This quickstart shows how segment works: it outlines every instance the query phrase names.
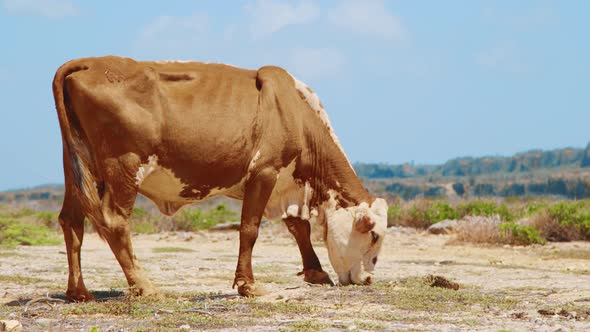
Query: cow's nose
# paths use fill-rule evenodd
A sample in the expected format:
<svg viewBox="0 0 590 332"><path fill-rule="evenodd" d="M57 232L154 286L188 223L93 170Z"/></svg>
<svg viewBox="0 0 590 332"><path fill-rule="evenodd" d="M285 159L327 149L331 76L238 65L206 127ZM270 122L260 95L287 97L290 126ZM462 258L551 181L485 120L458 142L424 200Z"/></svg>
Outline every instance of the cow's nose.
<svg viewBox="0 0 590 332"><path fill-rule="evenodd" d="M371 276L367 276L366 279L365 279L363 284L366 285L371 285L372 283L372 278Z"/></svg>

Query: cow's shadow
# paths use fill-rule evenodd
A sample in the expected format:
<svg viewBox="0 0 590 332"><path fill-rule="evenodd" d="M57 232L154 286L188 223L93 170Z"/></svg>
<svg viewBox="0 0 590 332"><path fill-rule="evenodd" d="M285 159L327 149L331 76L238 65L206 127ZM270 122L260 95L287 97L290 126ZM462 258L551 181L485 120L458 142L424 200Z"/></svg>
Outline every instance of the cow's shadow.
<svg viewBox="0 0 590 332"><path fill-rule="evenodd" d="M58 293L51 293L44 295L36 297L26 297L11 301L3 304L6 306L15 307L24 307L31 304L36 303L73 303L64 297L66 293L60 292ZM105 291L93 291L91 292L97 302L104 302L112 300L119 300L127 296L127 293L119 290L109 290Z"/></svg>

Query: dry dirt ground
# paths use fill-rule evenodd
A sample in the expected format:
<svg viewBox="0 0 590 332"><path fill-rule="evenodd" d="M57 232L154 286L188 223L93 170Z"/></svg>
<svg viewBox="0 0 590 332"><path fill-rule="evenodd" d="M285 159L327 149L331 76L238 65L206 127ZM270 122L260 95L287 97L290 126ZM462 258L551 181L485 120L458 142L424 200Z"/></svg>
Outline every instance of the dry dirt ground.
<svg viewBox="0 0 590 332"><path fill-rule="evenodd" d="M390 228L377 267L374 285L367 287L334 287L306 285L297 274L301 267L298 249L282 225L272 224L263 228L254 252L254 270L258 281L264 283L270 294L258 299L241 299L231 287L238 249L237 231L175 234L137 235L133 240L137 256L163 294L158 298L138 298L126 296L124 276L107 245L94 234L87 235L83 248L82 261L86 284L100 301L92 303L64 303L63 296L67 279L67 266L64 246L20 247L13 250L0 250L0 320L19 320L27 331L151 331L155 330L304 331L352 331L356 330L371 331L590 331L590 243L557 243L528 247L476 246L468 244L449 244L450 235L429 235L409 229ZM460 284L460 290L431 287L427 275L441 275ZM319 242L314 245L325 268L333 275L324 246Z"/></svg>

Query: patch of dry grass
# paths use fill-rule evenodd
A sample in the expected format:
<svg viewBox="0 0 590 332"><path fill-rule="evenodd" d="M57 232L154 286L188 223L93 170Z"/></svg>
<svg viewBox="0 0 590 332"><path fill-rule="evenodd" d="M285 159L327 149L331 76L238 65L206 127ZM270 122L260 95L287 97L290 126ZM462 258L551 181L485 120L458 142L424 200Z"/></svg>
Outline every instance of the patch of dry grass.
<svg viewBox="0 0 590 332"><path fill-rule="evenodd" d="M467 216L459 222L456 228L456 236L452 242L460 243L463 242L478 243L501 244L520 245L541 244L545 244L546 242L537 229L529 224L512 222L503 222L497 214L491 217L477 216Z"/></svg>
<svg viewBox="0 0 590 332"><path fill-rule="evenodd" d="M571 259L590 260L590 250L574 249L569 249L565 250L560 250L548 252L542 254L546 257L550 259Z"/></svg>
<svg viewBox="0 0 590 332"><path fill-rule="evenodd" d="M453 242L488 243L500 243L500 237L499 226L501 221L497 215L493 217L467 217L459 223L456 228L456 236Z"/></svg>
<svg viewBox="0 0 590 332"><path fill-rule="evenodd" d="M189 248L179 247L157 247L152 249L152 252L157 253L183 253L194 252L194 250Z"/></svg>
<svg viewBox="0 0 590 332"><path fill-rule="evenodd" d="M393 309L408 310L415 312L421 311L434 312L445 312L470 311L472 306L489 307L495 307L503 309L514 309L518 304L516 300L508 297L494 294L485 293L473 287L463 287L458 290L436 287L431 287L428 278L408 278L396 282L382 283L378 283L362 291L357 290L358 287L347 287L344 291L355 297L358 301L367 301L379 304L389 304Z"/></svg>
<svg viewBox="0 0 590 332"><path fill-rule="evenodd" d="M7 283L23 285L32 284L42 282L47 280L44 279L33 277L22 276L17 274L18 275L0 275L0 283Z"/></svg>

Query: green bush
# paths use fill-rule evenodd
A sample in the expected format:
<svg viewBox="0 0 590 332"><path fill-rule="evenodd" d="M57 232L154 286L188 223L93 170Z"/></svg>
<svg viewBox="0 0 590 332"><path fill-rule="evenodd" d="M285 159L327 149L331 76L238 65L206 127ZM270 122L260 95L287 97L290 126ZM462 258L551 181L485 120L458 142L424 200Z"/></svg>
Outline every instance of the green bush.
<svg viewBox="0 0 590 332"><path fill-rule="evenodd" d="M177 230L188 231L194 231L207 229L220 223L236 220L237 218L237 214L229 209L225 204L219 204L218 206L204 213L200 208L194 209L184 209L177 218L175 218Z"/></svg>
<svg viewBox="0 0 590 332"><path fill-rule="evenodd" d="M10 212L9 215L14 218L19 218L34 215L35 213L35 211L29 208L25 207L23 207L18 210Z"/></svg>
<svg viewBox="0 0 590 332"><path fill-rule="evenodd" d="M388 227L394 226L399 224L399 220L402 214L402 206L398 204L391 204L388 208L388 213L387 211L388 219Z"/></svg>
<svg viewBox="0 0 590 332"><path fill-rule="evenodd" d="M61 243L60 242L55 233L46 226L41 224L22 223L12 218L0 218L0 245L3 246L12 247L18 245L48 245Z"/></svg>
<svg viewBox="0 0 590 332"><path fill-rule="evenodd" d="M549 207L548 212L549 216L560 225L563 226L575 227L582 233L585 238L590 238L590 200L584 200L582 201L561 201Z"/></svg>
<svg viewBox="0 0 590 332"><path fill-rule="evenodd" d="M549 206L548 202L543 200L540 201L536 200L530 200L532 201L528 201L524 207L522 212L524 216L532 216L536 214L545 210Z"/></svg>
<svg viewBox="0 0 590 332"><path fill-rule="evenodd" d="M460 217L463 217L468 215L473 216L483 216L490 217L496 215L500 216L501 220L506 221L513 221L516 217L508 208L505 204L498 205L495 201L478 200L474 200L469 202L465 203L459 205L457 209Z"/></svg>
<svg viewBox="0 0 590 332"><path fill-rule="evenodd" d="M160 230L154 219L152 217L148 212L142 209L137 207L133 207L131 218L131 222L134 233L147 234L152 234L156 233Z"/></svg>
<svg viewBox="0 0 590 332"><path fill-rule="evenodd" d="M40 222L47 227L51 229L56 229L58 225L58 216L57 212L51 211L43 211L36 214L36 219Z"/></svg>
<svg viewBox="0 0 590 332"><path fill-rule="evenodd" d="M514 222L507 222L500 225L500 238L507 242L507 243L520 245L541 244L545 244L546 240L542 237L539 231L534 226L521 225Z"/></svg>
<svg viewBox="0 0 590 332"><path fill-rule="evenodd" d="M426 228L445 219L457 219L459 216L456 210L448 203L442 201L420 200L415 200L409 207L390 210L390 218L397 218L397 220L391 220L389 224L421 228Z"/></svg>

